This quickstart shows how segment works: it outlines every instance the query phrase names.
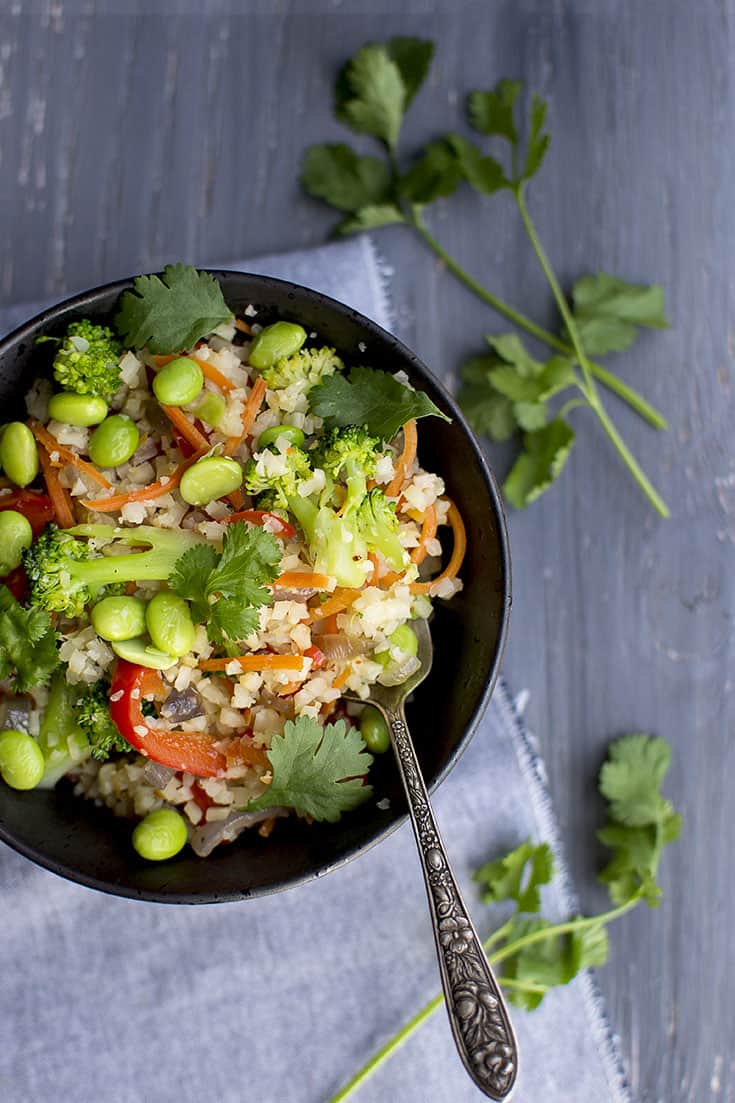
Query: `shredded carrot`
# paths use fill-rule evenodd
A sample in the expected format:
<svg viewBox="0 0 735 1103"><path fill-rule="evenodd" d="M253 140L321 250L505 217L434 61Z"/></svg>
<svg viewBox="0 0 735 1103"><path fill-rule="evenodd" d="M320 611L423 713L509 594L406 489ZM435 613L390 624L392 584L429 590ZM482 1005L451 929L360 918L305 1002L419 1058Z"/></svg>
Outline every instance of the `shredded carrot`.
<svg viewBox="0 0 735 1103"><path fill-rule="evenodd" d="M303 656L288 654L255 653L246 655L205 660L199 663L199 668L205 671L218 671L225 670L232 663L238 663L243 672L270 670L301 670L303 666Z"/></svg>
<svg viewBox="0 0 735 1103"><path fill-rule="evenodd" d="M295 589L307 588L311 589L324 590L328 589L331 583L329 576L314 572L286 571L274 580L273 586L282 588Z"/></svg>
<svg viewBox="0 0 735 1103"><path fill-rule="evenodd" d="M253 386L243 410L241 431L238 436L229 437L225 443L224 454L231 457L242 443L249 432L258 414L266 393L266 385L262 377L258 377Z"/></svg>
<svg viewBox="0 0 735 1103"><path fill-rule="evenodd" d="M236 318L234 322L235 327L240 331L249 335L252 335L252 327L246 322L242 319Z"/></svg>
<svg viewBox="0 0 735 1103"><path fill-rule="evenodd" d="M289 696L297 692L301 688L302 684L299 680L299 682L290 682L278 688L277 695L281 697Z"/></svg>
<svg viewBox="0 0 735 1103"><path fill-rule="evenodd" d="M351 664L348 662L334 680L332 684L332 688L337 689L341 688L347 680L351 671Z"/></svg>
<svg viewBox="0 0 735 1103"><path fill-rule="evenodd" d="M322 620L334 614L342 612L350 606L357 598L361 592L360 590L344 588L342 589L337 589L324 603L317 605L310 610L308 621L314 621Z"/></svg>
<svg viewBox="0 0 735 1103"><path fill-rule="evenodd" d="M461 515L453 502L449 501L448 519L453 530L454 544L449 563L439 576L429 581L411 583L410 587L411 593L431 593L436 585L443 580L455 578L462 564L466 550L466 531Z"/></svg>
<svg viewBox="0 0 735 1103"><path fill-rule="evenodd" d="M184 439L196 450L206 450L211 447L207 437L202 434L183 412L179 407L167 405L160 405L163 411Z"/></svg>
<svg viewBox="0 0 735 1103"><path fill-rule="evenodd" d="M82 499L80 503L87 508L99 512L111 512L119 510L126 504L137 501L148 501L162 496L174 489L178 486L185 471L208 451L208 447L195 453L182 462L169 476L165 476L155 483L140 488L133 491L101 499L91 500Z"/></svg>
<svg viewBox="0 0 735 1103"><path fill-rule="evenodd" d="M39 461L48 492L54 511L58 525L62 529L73 527L75 523L71 501L68 491L61 485L58 474L52 465L45 447L41 446L38 450Z"/></svg>
<svg viewBox="0 0 735 1103"><path fill-rule="evenodd" d="M432 503L427 509L424 516L420 537L420 542L418 546L412 550L410 558L414 564L420 564L425 558L427 554L427 542L435 537L437 529L437 520L435 507Z"/></svg>
<svg viewBox="0 0 735 1103"><path fill-rule="evenodd" d="M412 419L404 424L403 429L404 438L402 451L397 463L394 476L390 483L386 488L385 493L387 497L395 497L399 494L407 475L408 471L416 456L417 450L417 426L416 419Z"/></svg>
<svg viewBox="0 0 735 1103"><path fill-rule="evenodd" d="M254 745L248 738L244 737L232 741L226 749L227 766L239 764L255 767L267 767L269 763L265 749Z"/></svg>
<svg viewBox="0 0 735 1103"><path fill-rule="evenodd" d="M35 420L30 420L28 424L36 439L45 449L49 455L49 459L53 466L59 466L68 464L72 465L85 474L93 481L105 489L111 488L111 483L97 469L94 465L82 459L70 449L60 444L46 428ZM58 453L60 464L50 458L52 453Z"/></svg>

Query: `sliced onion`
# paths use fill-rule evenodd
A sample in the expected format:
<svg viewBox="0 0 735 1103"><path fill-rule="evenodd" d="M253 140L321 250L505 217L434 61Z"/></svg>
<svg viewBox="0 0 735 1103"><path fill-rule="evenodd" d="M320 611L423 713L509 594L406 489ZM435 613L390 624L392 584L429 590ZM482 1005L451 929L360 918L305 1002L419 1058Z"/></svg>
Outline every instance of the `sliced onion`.
<svg viewBox="0 0 735 1103"><path fill-rule="evenodd" d="M201 857L206 857L221 843L234 841L243 831L268 819L282 817L288 814L288 809L281 807L274 807L253 812L243 811L234 811L225 820L215 821L193 829L190 834L190 843L195 853Z"/></svg>
<svg viewBox="0 0 735 1103"><path fill-rule="evenodd" d="M167 720L174 723L178 723L204 715L204 710L198 693L191 686L184 690L172 690L167 697L160 710L162 716Z"/></svg>
<svg viewBox="0 0 735 1103"><path fill-rule="evenodd" d="M403 684L410 676L420 669L421 663L419 659L415 656L407 656L401 663L391 665L378 677L378 682L385 686L394 686Z"/></svg>
<svg viewBox="0 0 735 1103"><path fill-rule="evenodd" d="M141 776L146 783L157 789L164 789L170 780L175 774L175 770L148 759Z"/></svg>
<svg viewBox="0 0 735 1103"><path fill-rule="evenodd" d="M274 602L283 601L306 602L312 597L316 595L319 591L314 588L301 588L289 589L278 587L274 587L273 594Z"/></svg>
<svg viewBox="0 0 735 1103"><path fill-rule="evenodd" d="M138 466L152 459L159 454L160 448L158 443L153 436L149 436L140 446L133 455L129 462L132 467Z"/></svg>
<svg viewBox="0 0 735 1103"><path fill-rule="evenodd" d="M371 650L371 646L368 641L354 638L341 633L334 634L316 634L312 636L312 641L323 653L328 661L343 661L350 660L365 654Z"/></svg>

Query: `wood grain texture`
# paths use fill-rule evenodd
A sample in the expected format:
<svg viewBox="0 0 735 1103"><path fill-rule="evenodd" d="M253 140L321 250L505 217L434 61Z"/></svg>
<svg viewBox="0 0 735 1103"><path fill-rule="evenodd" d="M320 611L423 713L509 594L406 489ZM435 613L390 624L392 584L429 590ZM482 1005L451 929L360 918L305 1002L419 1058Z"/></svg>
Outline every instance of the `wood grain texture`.
<svg viewBox="0 0 735 1103"><path fill-rule="evenodd" d="M646 336L614 366L670 415L672 432L658 435L611 399L609 410L672 507L672 520L662 523L647 507L590 417L577 413L578 447L559 486L526 513L511 517L515 583L514 621L505 669L515 689L530 689L529 721L540 736L563 833L585 908L601 904L590 837L600 815L593 781L609 737L634 728L662 733L676 748L670 789L687 822L682 842L665 862L663 909L625 918L613 933L613 963L599 977L622 1040L633 1086L643 1101L734 1101L735 966L733 852L733 642L735 522L733 259L735 255L735 105L732 70L734 5L724 0L596 0L475 3L410 0L403 4L272 0L254 4L194 3L0 2L0 290L6 303L69 291L182 258L205 262L323 241L330 215L300 194L296 182L298 157L309 142L344 138L328 107L335 66L364 41L397 33L430 34L440 47L429 85L415 104L404 136L407 149L456 121L464 91L518 75L549 98L553 148L529 199L549 253L565 282L596 268L664 283L673 329ZM394 228L375 237L392 268L399 330L433 368L445 375L503 324L459 287L407 231ZM507 198L482 201L467 194L431 209L430 224L447 249L504 296L546 323L552 320L549 296ZM502 470L503 452L489 453Z"/></svg>

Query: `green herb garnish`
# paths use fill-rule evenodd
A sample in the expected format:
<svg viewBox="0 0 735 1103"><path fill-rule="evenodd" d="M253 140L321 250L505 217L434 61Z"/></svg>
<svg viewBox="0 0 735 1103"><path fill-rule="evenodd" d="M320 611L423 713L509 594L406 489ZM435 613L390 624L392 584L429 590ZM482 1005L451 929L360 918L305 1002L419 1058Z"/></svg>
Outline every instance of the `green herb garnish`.
<svg viewBox="0 0 735 1103"><path fill-rule="evenodd" d="M323 418L328 429L353 425L365 426L371 434L389 443L404 424L411 419L427 416L437 416L449 421L424 392L411 390L389 373L367 367L355 367L347 375L339 373L329 376L310 391L309 406L319 417Z"/></svg>
<svg viewBox="0 0 735 1103"><path fill-rule="evenodd" d="M126 291L121 295L119 311L113 320L117 331L128 347L139 349L145 346L154 354L167 354L192 348L199 339L208 335L219 325L230 321L234 315L226 304L219 283L213 276L182 264L166 266L162 278L156 275L140 276L133 281L133 290Z"/></svg>
<svg viewBox="0 0 735 1103"><path fill-rule="evenodd" d="M60 661L58 653L58 637L52 626L49 615L44 610L34 607L26 609L19 604L5 585L0 585L0 680L12 678L14 692L25 692L33 688L47 685Z"/></svg>
<svg viewBox="0 0 735 1103"><path fill-rule="evenodd" d="M603 404L598 383L614 392L656 428L667 428L666 419L645 398L607 369L589 358L629 347L641 327L665 328L662 288L632 283L605 273L585 276L574 284L571 303L566 299L543 248L526 203L526 187L542 166L550 140L546 125L547 104L534 94L524 127L519 117L522 83L503 79L493 89L471 92L467 102L468 123L479 135L504 145L509 153L506 163L460 134L449 132L428 143L405 168L399 161L398 143L405 112L427 74L434 50L431 41L396 38L363 47L342 69L335 88L335 114L354 131L379 140L383 156L363 156L346 144L311 145L303 159L301 179L304 189L342 213L335 232L343 234L399 223L412 228L460 282L498 313L560 355L537 364L522 347L508 356L496 347L508 337L488 338L495 351L490 363L482 356L467 364L459 397L474 428L498 441L522 432L520 457L505 486L510 501L520 509L547 491L561 472L575 440L565 418L578 406L591 407L616 451L647 498L662 516L668 516L668 508L625 444ZM560 314L561 333L550 332L488 290L447 253L431 233L423 217L426 206L455 192L463 182L482 194L510 191ZM549 399L568 390L574 394L552 413L546 408ZM512 370L497 373L499 359Z"/></svg>

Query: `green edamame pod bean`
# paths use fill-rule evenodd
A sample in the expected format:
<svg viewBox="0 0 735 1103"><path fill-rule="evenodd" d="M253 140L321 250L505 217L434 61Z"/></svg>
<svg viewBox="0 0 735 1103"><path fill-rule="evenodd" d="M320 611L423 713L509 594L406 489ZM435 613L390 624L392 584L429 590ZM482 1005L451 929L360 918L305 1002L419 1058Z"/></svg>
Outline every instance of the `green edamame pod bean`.
<svg viewBox="0 0 735 1103"><path fill-rule="evenodd" d="M209 425L216 428L220 421L226 409L226 402L223 396L207 390L202 396L194 409L197 418Z"/></svg>
<svg viewBox="0 0 735 1103"><path fill-rule="evenodd" d="M260 369L271 367L281 358L290 356L299 351L306 339L306 332L303 327L297 324L284 321L279 321L264 328L256 337L250 349L249 361L255 368Z"/></svg>
<svg viewBox="0 0 735 1103"><path fill-rule="evenodd" d="M38 450L35 439L31 431L23 422L10 422L4 429L0 441L0 462L8 478L18 486L25 487L35 479L39 470Z"/></svg>
<svg viewBox="0 0 735 1103"><path fill-rule="evenodd" d="M161 591L152 598L146 607L146 625L153 644L162 651L170 655L180 657L192 649L195 637L195 627L192 620L188 604L183 598L173 592Z"/></svg>
<svg viewBox="0 0 735 1103"><path fill-rule="evenodd" d="M262 450L270 445L275 443L280 437L285 437L291 445L298 447L303 446L305 439L305 434L300 428L289 425L279 425L265 430L260 436L257 443L258 450Z"/></svg>
<svg viewBox="0 0 735 1103"><path fill-rule="evenodd" d="M104 420L108 412L108 405L101 397L90 395L84 395L71 392L61 392L52 396L49 401L48 410L50 418L72 426L85 427L96 425Z"/></svg>
<svg viewBox="0 0 735 1103"><path fill-rule="evenodd" d="M105 468L113 468L127 462L135 452L138 447L140 435L136 425L127 415L115 414L106 418L92 434L89 443L89 454L92 461L99 466Z"/></svg>
<svg viewBox="0 0 735 1103"><path fill-rule="evenodd" d="M14 510L0 511L0 577L4 577L21 564L23 550L31 546L33 535L31 526L25 516Z"/></svg>
<svg viewBox="0 0 735 1103"><path fill-rule="evenodd" d="M111 642L112 651L119 657L134 664L152 669L165 670L176 664L177 659L173 656L163 652L149 643L145 637L136 637L128 640Z"/></svg>
<svg viewBox="0 0 735 1103"><path fill-rule="evenodd" d="M181 851L187 841L187 828L183 819L175 810L163 808L149 813L135 827L132 837L133 847L140 856L148 860L157 861L169 859Z"/></svg>
<svg viewBox="0 0 735 1103"><path fill-rule="evenodd" d="M162 367L153 380L152 388L157 399L164 405L183 406L193 401L201 393L204 383L202 369L195 361L187 357L179 357Z"/></svg>
<svg viewBox="0 0 735 1103"><path fill-rule="evenodd" d="M10 729L0 733L0 774L7 785L16 790L29 790L35 788L41 780L44 772L44 759L43 752L34 738L26 733L16 730Z"/></svg>
<svg viewBox="0 0 735 1103"><path fill-rule="evenodd" d="M181 479L179 490L184 501L193 506L203 506L239 488L243 480L242 468L235 460L222 456L204 457L187 469Z"/></svg>
<svg viewBox="0 0 735 1103"><path fill-rule="evenodd" d="M367 705L362 711L359 722L360 733L367 748L372 754L383 754L390 746L390 737L385 719L380 711L372 705Z"/></svg>
<svg viewBox="0 0 735 1103"><path fill-rule="evenodd" d="M144 634L146 629L146 605L141 599L130 596L110 596L103 599L94 606L91 613L92 624L99 636L110 642L129 640Z"/></svg>

